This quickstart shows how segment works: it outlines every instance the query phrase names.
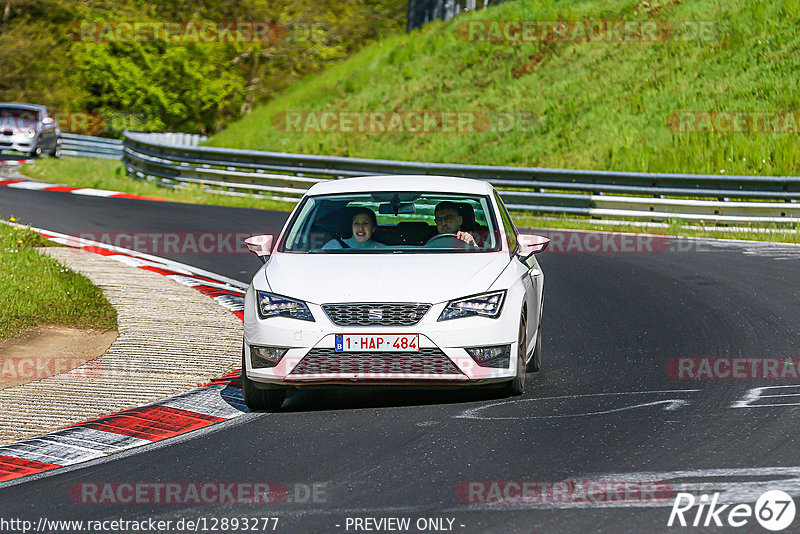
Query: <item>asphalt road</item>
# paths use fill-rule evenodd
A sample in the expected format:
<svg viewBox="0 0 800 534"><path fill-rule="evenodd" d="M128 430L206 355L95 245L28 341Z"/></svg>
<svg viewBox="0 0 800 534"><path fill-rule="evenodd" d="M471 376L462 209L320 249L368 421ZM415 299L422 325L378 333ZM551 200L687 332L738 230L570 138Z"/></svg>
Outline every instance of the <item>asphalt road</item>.
<svg viewBox="0 0 800 534"><path fill-rule="evenodd" d="M669 360L684 357L798 357L800 286L800 253L769 247L718 246L683 243L685 250L654 253L545 253L539 257L546 279L542 373L530 374L523 398L503 399L486 392L367 390L309 390L292 395L282 412L249 414L205 431L0 488L0 518L80 520L144 519L249 518L279 517L275 532L359 532L355 518L411 518L409 532L438 531L429 524L419 531L415 522L422 518L444 518L444 527L456 532L643 532L706 531L767 532L751 517L744 528L667 527L673 500L581 505L551 496L545 502L481 504L458 490L473 481L662 481L673 491L721 492L721 501L752 504L767 489L783 489L800 501L800 449L797 445L800 390L797 379L678 380L666 372ZM0 216L16 215L26 223L62 232L188 232L276 230L286 215L250 210L73 196L66 194L0 189ZM76 483L129 482L278 482L288 489L289 501L274 504L98 505L74 503L69 493ZM173 258L245 281L259 260L236 254L188 254ZM317 483L317 499L305 499L306 489ZM800 518L786 532L800 532ZM752 392L754 387L791 386ZM693 522L697 507L685 519Z"/></svg>

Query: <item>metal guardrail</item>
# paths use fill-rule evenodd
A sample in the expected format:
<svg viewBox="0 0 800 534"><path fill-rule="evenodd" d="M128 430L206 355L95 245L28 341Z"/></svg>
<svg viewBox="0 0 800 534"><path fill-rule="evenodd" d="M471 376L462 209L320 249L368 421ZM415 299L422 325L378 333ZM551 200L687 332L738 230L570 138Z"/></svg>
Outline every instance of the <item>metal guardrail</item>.
<svg viewBox="0 0 800 534"><path fill-rule="evenodd" d="M121 159L123 150L123 144L122 140L91 136L67 133L61 133L62 146L61 155L115 159Z"/></svg>
<svg viewBox="0 0 800 534"><path fill-rule="evenodd" d="M138 133L137 135L154 143L177 146L198 146L198 144L208 139L206 135L177 132L165 132L163 133Z"/></svg>
<svg viewBox="0 0 800 534"><path fill-rule="evenodd" d="M322 181L354 176L411 174L454 176L487 180L499 190L509 209L552 214L568 214L607 218L704 220L726 223L800 223L800 177L719 176L715 175L664 174L427 163L267 152L209 147L168 145L155 142L145 134L125 132L123 161L129 175L142 179L154 179L163 185L181 187L187 184L198 184L213 192L234 195L254 195L295 202L312 184Z"/></svg>
<svg viewBox="0 0 800 534"><path fill-rule="evenodd" d="M68 133L62 133L62 155L85 157L94 157L114 159L121 159L123 152L123 141L115 139ZM207 140L207 136L195 134L172 132L156 133L138 134L146 137L152 142L169 145L184 146L196 146L201 142Z"/></svg>

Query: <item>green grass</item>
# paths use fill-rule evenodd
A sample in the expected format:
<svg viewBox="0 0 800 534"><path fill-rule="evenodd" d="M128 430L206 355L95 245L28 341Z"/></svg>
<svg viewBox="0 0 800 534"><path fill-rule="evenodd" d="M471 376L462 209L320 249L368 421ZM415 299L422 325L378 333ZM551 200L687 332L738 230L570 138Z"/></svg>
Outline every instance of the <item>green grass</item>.
<svg viewBox="0 0 800 534"><path fill-rule="evenodd" d="M208 144L235 148L437 162L630 171L763 175L798 175L800 147L795 134L689 134L672 132L666 121L677 110L756 111L783 111L799 109L800 49L800 3L796 0L652 0L649 4L636 0L520 0L434 24L408 35L397 36L369 46L345 62L298 83L266 106L262 106L214 137ZM474 110L482 112L530 113L537 117L533 131L430 134L392 133L283 133L272 124L278 112L311 110L347 111L424 110ZM459 37L458 26L471 19L514 20L634 20L711 21L715 38L651 43L514 43L468 42Z"/></svg>
<svg viewBox="0 0 800 534"><path fill-rule="evenodd" d="M27 228L0 224L0 340L18 337L24 330L40 325L54 325L103 330L116 328L116 311L105 298L101 290L84 277L64 267L55 260L37 252L34 247L47 246L49 242Z"/></svg>
<svg viewBox="0 0 800 534"><path fill-rule="evenodd" d="M82 187L116 191L175 202L210 205L221 205L235 207L273 209L291 209L294 204L267 199L231 196L207 193L198 186L192 185L180 190L163 187L151 182L129 178L125 175L125 171L120 162L115 160L70 157L60 159L48 158L37 160L33 163L22 165L19 171L24 175L43 181L77 187Z"/></svg>

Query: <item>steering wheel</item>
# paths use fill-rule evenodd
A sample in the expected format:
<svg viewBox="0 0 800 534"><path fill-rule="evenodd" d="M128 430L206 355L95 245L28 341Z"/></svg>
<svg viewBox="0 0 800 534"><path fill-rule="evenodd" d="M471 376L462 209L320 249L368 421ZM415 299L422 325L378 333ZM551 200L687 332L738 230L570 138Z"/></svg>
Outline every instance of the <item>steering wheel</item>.
<svg viewBox="0 0 800 534"><path fill-rule="evenodd" d="M466 248L470 245L462 240L458 238L457 234L453 233L443 233L435 235L428 240L424 245L427 246L434 242L438 240L451 239L453 248Z"/></svg>

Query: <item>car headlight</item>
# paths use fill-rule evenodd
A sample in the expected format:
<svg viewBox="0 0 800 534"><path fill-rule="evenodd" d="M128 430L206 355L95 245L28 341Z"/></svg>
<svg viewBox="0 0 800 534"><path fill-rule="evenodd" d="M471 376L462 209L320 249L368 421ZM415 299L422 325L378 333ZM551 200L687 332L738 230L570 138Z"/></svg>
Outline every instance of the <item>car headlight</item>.
<svg viewBox="0 0 800 534"><path fill-rule="evenodd" d="M496 318L501 312L506 292L507 291L503 290L467 297L461 299L450 301L440 315L438 321L474 316L483 316L492 318Z"/></svg>
<svg viewBox="0 0 800 534"><path fill-rule="evenodd" d="M28 138L32 138L36 135L36 131L31 129L32 130L23 130L23 135Z"/></svg>
<svg viewBox="0 0 800 534"><path fill-rule="evenodd" d="M280 316L314 322L314 319L306 303L302 301L262 291L257 291L257 309L261 319Z"/></svg>

